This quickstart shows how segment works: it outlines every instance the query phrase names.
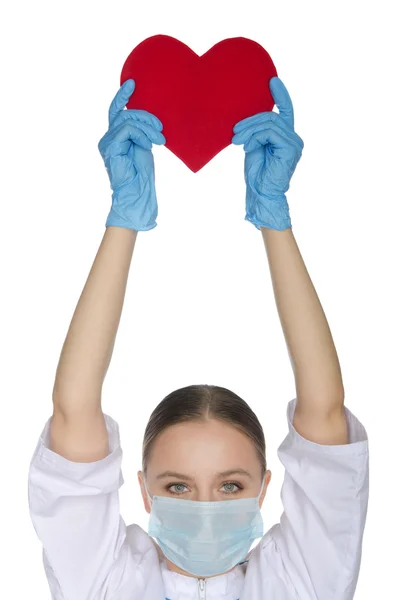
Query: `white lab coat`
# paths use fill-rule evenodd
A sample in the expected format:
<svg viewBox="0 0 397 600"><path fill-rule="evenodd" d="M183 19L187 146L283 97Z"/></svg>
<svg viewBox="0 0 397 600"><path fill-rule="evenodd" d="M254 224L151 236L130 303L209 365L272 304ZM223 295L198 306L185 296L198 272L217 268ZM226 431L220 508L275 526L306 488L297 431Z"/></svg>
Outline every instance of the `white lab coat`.
<svg viewBox="0 0 397 600"><path fill-rule="evenodd" d="M349 431L349 444L328 446L307 441L297 433L292 424L296 403L296 399L289 401L287 412L289 432L278 449L278 456L285 468L281 497L284 509L280 521L271 528L251 551L248 562L238 565L230 573L203 580L181 575L168 570L157 544L137 525L126 525L119 511L119 489L124 482L121 470L122 455L118 423L106 414L105 418L109 437L110 455L94 463L75 463L49 450L49 429L51 418L46 422L33 456L29 472L29 505L32 522L43 547L43 561L53 600L218 600L349 600L353 598L360 568L363 534L367 512L369 483L368 440L365 428L355 416L345 407Z"/></svg>

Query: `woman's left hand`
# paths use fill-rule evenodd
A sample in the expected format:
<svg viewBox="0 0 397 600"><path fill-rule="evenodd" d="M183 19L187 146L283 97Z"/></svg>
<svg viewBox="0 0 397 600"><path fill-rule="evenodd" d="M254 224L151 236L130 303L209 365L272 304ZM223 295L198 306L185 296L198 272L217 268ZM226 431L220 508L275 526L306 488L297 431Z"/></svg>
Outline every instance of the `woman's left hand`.
<svg viewBox="0 0 397 600"><path fill-rule="evenodd" d="M246 220L252 222L259 231L261 226L272 229L283 230L291 227L288 204L285 194L289 188L291 178L300 159L304 145L303 140L294 132L294 117L292 101L284 84L277 76L270 79L269 86L279 114L272 111L260 113L245 119L236 124L232 131L236 134L232 139L233 144L244 144L245 156L245 179L247 187L246 198Z"/></svg>

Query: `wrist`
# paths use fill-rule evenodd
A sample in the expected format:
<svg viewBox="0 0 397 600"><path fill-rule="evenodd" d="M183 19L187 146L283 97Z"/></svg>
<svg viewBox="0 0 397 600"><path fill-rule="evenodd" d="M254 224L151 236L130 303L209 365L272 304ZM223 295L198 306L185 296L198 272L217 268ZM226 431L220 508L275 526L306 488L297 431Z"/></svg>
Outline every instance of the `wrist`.
<svg viewBox="0 0 397 600"><path fill-rule="evenodd" d="M119 211L116 206L113 205L108 215L105 226L107 227L112 226L124 228L132 230L137 232L140 231L147 231L152 229L156 227L157 223L155 221L149 220L150 221L142 225L142 219L138 219L136 213L134 218L134 210L126 211L125 209Z"/></svg>
<svg viewBox="0 0 397 600"><path fill-rule="evenodd" d="M284 230L292 227L288 204L285 194L277 199L255 194L247 193L246 214L245 219L252 223L259 231L261 227L278 230Z"/></svg>

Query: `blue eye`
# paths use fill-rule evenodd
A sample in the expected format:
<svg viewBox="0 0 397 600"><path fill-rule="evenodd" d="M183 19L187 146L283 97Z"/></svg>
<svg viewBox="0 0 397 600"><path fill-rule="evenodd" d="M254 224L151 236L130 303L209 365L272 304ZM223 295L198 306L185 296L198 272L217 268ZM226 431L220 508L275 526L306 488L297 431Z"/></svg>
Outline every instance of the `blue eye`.
<svg viewBox="0 0 397 600"><path fill-rule="evenodd" d="M179 483L176 484L173 484L169 486L167 488L170 493L175 494L180 494L185 492L187 490L183 489L179 489L181 488L185 488L188 487L183 484ZM170 488L177 488L176 491L175 491Z"/></svg>
<svg viewBox="0 0 397 600"><path fill-rule="evenodd" d="M235 493L241 490L242 488L243 487L238 484L233 482L229 482L227 483L226 483L221 487L228 488L224 490L224 493L229 493L227 494Z"/></svg>

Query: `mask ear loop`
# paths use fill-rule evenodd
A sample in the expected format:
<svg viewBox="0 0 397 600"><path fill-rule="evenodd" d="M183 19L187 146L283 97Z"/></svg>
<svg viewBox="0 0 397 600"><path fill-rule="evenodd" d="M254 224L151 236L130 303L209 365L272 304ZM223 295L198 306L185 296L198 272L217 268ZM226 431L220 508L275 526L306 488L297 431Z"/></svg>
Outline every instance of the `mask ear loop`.
<svg viewBox="0 0 397 600"><path fill-rule="evenodd" d="M153 499L150 494L147 487L146 483L146 479L144 476L143 480L145 489L148 497L150 501L150 504L152 507Z"/></svg>
<svg viewBox="0 0 397 600"><path fill-rule="evenodd" d="M258 496L257 497L258 503L259 501L261 496L264 488L265 481L265 477L264 475L262 482L261 488Z"/></svg>

